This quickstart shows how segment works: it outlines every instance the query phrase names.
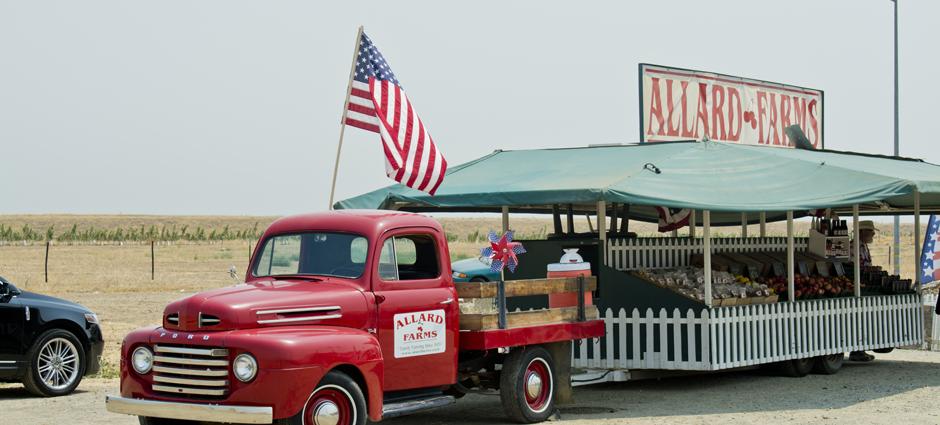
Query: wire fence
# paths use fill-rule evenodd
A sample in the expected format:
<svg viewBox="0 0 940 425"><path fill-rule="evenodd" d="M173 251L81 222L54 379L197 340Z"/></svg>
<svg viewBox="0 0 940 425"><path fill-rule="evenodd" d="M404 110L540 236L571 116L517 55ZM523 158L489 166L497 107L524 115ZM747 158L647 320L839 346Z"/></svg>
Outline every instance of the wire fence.
<svg viewBox="0 0 940 425"><path fill-rule="evenodd" d="M51 275L57 281L74 278L77 274L86 275L113 273L122 273L135 279L157 280L162 271L165 278L203 268L199 263L230 262L234 265L248 263L258 240L228 240L196 241L187 240L167 241L51 241L0 241L0 274L9 279L18 275L22 278L28 277L49 284Z"/></svg>

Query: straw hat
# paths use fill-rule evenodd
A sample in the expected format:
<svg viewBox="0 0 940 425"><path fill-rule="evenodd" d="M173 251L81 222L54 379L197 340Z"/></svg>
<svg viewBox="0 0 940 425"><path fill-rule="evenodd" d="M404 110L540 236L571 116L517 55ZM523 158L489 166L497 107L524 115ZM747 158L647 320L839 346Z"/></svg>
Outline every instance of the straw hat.
<svg viewBox="0 0 940 425"><path fill-rule="evenodd" d="M878 230L874 225L873 221L869 220L861 220L863 221L859 221L859 231L865 230L869 230L875 232L879 231Z"/></svg>

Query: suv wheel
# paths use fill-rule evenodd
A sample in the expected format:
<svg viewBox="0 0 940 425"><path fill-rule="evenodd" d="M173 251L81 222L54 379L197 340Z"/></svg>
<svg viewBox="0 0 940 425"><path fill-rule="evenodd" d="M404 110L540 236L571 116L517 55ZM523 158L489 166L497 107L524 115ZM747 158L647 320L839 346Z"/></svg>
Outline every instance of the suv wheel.
<svg viewBox="0 0 940 425"><path fill-rule="evenodd" d="M84 349L80 341L70 332L60 329L52 329L45 332L40 336L27 353L30 361L30 367L23 381L24 385L29 392L43 397L60 396L71 393L78 385L82 379L86 366Z"/></svg>

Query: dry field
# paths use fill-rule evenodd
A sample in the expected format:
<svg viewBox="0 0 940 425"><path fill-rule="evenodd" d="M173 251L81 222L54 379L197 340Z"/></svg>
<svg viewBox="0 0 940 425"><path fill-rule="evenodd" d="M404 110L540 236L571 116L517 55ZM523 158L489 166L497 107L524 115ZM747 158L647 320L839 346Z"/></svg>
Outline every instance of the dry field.
<svg viewBox="0 0 940 425"><path fill-rule="evenodd" d="M136 242L116 243L53 243L50 250L48 283L44 282L44 242L0 241L0 274L25 289L73 300L94 310L101 318L107 340L102 376L114 376L120 342L124 334L137 327L160 323L162 308L169 302L198 291L233 284L227 270L234 265L241 275L247 268L249 246L254 246L255 241L238 240L208 242L157 242L155 249L155 278L151 280L151 257L149 244ZM105 228L172 225L217 229L227 225L236 230L250 228L258 223L262 229L272 221L273 217L94 216L75 215L39 215L35 216L0 216L0 224L19 228L26 225L39 229L69 229L72 225ZM475 256L487 232L501 227L499 216L488 216L472 218L445 216L440 218L449 237L452 256L456 259ZM511 219L511 226L521 238L543 237L551 228L551 220L529 217ZM882 230L872 250L874 261L887 266L891 234ZM911 276L913 248L904 248L902 264L905 276ZM655 225L642 223L631 223L631 229L642 235L655 235ZM912 242L912 226L906 226L902 231L904 247L909 247ZM740 227L716 228L716 233L729 236L739 234ZM772 224L767 227L770 234L781 235L785 228L782 224ZM587 231L586 220L582 216L576 222L576 231ZM801 222L797 233L806 234L806 224ZM749 235L758 234L757 226L750 226Z"/></svg>

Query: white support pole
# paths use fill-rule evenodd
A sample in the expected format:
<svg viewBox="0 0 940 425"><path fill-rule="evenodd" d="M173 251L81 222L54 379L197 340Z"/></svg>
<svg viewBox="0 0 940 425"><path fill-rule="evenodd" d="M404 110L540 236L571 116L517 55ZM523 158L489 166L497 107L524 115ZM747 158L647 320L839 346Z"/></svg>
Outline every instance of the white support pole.
<svg viewBox="0 0 940 425"><path fill-rule="evenodd" d="M762 212L760 213L760 217L759 234L761 238L766 237L766 212Z"/></svg>
<svg viewBox="0 0 940 425"><path fill-rule="evenodd" d="M860 284L861 263L860 258L860 246L859 223L859 207L857 204L853 206L853 245L852 249L854 254L853 258L854 292L855 297L861 297Z"/></svg>
<svg viewBox="0 0 940 425"><path fill-rule="evenodd" d="M355 74L355 70L360 43L363 32L363 27L359 26L355 42L347 89L347 93L340 122L341 127L334 167L330 192L328 209L332 211L337 177L345 129L345 120L347 115L349 99L350 98L353 79Z"/></svg>
<svg viewBox="0 0 940 425"><path fill-rule="evenodd" d="M742 238L747 238L748 224L747 212L742 212L741 215L742 230L741 235Z"/></svg>
<svg viewBox="0 0 940 425"><path fill-rule="evenodd" d="M788 302L795 302L795 276L794 241L793 212L788 210L786 215L787 221L787 273L788 295Z"/></svg>
<svg viewBox="0 0 940 425"><path fill-rule="evenodd" d="M711 255L710 224L710 210L703 210L703 240L704 244L703 248L704 260L704 294L705 302L708 307L712 307L712 269L711 265L712 261Z"/></svg>
<svg viewBox="0 0 940 425"><path fill-rule="evenodd" d="M690 215L689 230L689 237L691 238L695 238L696 218L696 210L692 210Z"/></svg>
<svg viewBox="0 0 940 425"><path fill-rule="evenodd" d="M921 253L921 242L920 237L921 233L920 222L920 196L919 191L915 189L914 194L914 274L913 280L917 293L920 294L921 292L920 278L922 274L920 261Z"/></svg>

